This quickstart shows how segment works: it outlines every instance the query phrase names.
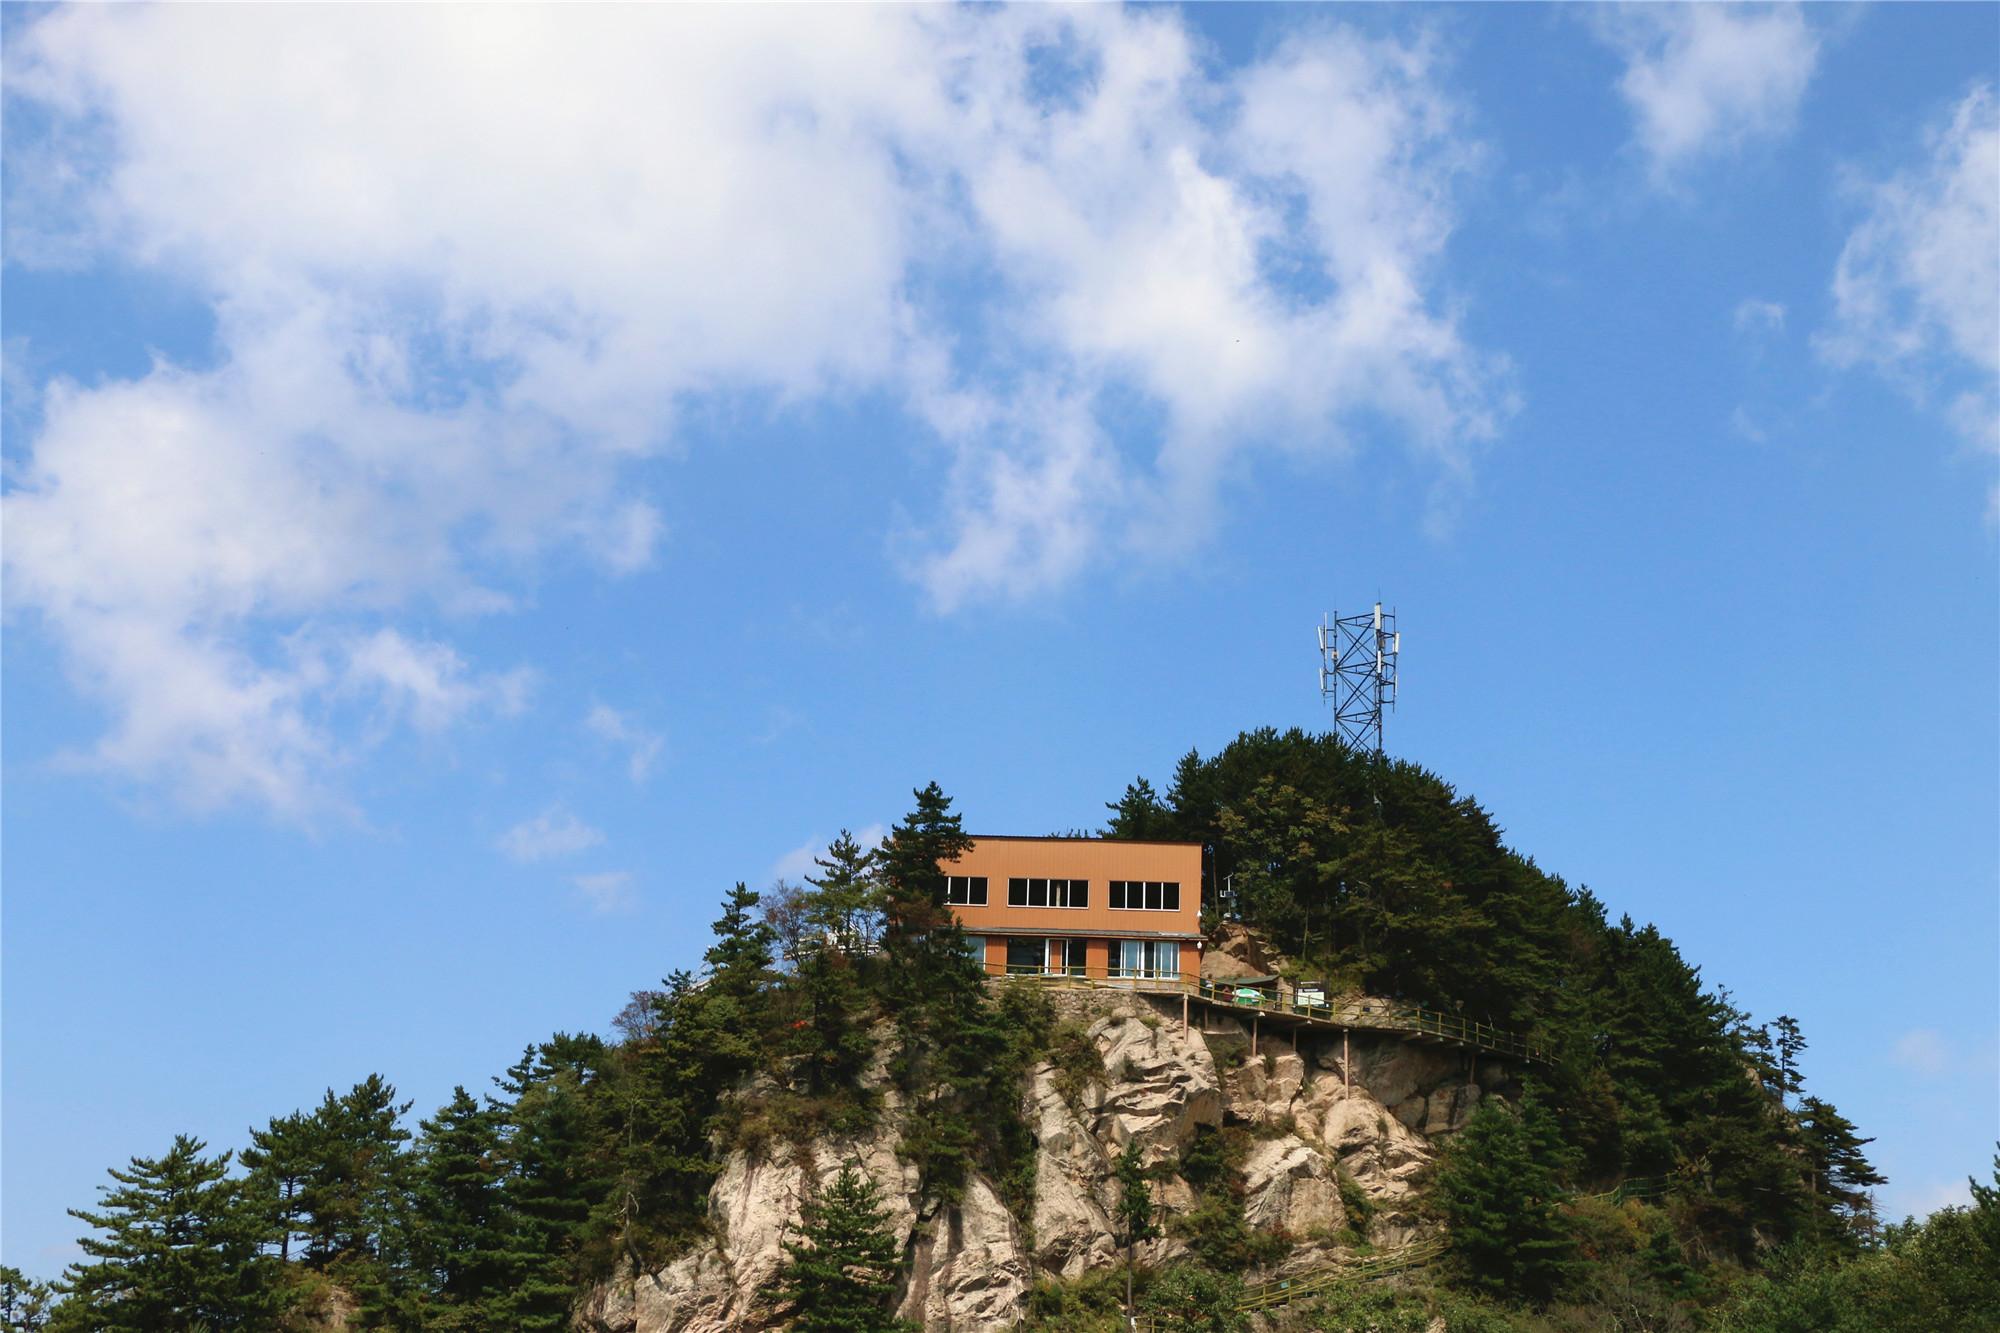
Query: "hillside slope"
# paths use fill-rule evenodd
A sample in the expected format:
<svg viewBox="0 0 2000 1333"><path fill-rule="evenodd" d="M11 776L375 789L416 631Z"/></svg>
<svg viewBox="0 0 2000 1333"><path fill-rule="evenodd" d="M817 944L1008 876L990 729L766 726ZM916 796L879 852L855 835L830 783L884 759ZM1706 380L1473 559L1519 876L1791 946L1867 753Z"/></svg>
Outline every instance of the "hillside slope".
<svg viewBox="0 0 2000 1333"><path fill-rule="evenodd" d="M1257 1252L1253 1280L1308 1270L1360 1245L1396 1246L1416 1237L1428 1225L1414 1205L1437 1142L1464 1124L1482 1099L1503 1098L1518 1085L1508 1063L1368 1034L1349 1038L1346 1068L1338 1040L1265 1038L1250 1058L1248 1024L1224 1015L1197 1016L1184 1031L1178 1002L1109 990L1064 987L1047 992L1061 1023L1082 1033L1101 1068L1064 1086L1063 1071L1046 1059L1032 1065L1023 1096L1035 1143L1032 1204L1021 1216L1009 1210L993 1182L976 1173L956 1206L927 1201L916 1172L895 1153L904 1128L898 1097L881 1062L866 1077L882 1098L882 1114L869 1134L734 1149L708 1195L715 1236L660 1270L623 1274L594 1290L584 1308L584 1323L600 1333L700 1333L779 1326L774 1281L785 1257L781 1244L805 1199L830 1182L844 1164L859 1164L887 1200L892 1230L908 1259L899 1314L937 1331L1013 1327L1027 1317L1030 1288L1038 1274L1073 1279L1120 1264L1114 1166L1128 1143L1138 1143L1167 1232L1138 1246L1139 1261L1152 1267L1190 1256L1189 1223L1208 1199L1234 1195ZM1220 1181L1189 1165L1212 1137L1227 1162Z"/></svg>

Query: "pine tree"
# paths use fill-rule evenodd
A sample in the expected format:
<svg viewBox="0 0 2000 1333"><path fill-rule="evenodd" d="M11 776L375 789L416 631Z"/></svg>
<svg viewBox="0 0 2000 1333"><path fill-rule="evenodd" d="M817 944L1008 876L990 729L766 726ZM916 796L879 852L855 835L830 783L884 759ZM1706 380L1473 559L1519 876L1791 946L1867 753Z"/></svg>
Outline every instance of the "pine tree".
<svg viewBox="0 0 2000 1333"><path fill-rule="evenodd" d="M270 1235L260 1209L245 1200L242 1181L229 1178L230 1153L204 1158L204 1142L182 1134L162 1158L132 1158L129 1169L108 1171L117 1186L105 1186L98 1211L69 1210L104 1235L82 1238L78 1244L93 1262L73 1265L65 1272L60 1326L104 1333L160 1333L164 1330L267 1330L275 1327L283 1307L277 1261L260 1251Z"/></svg>
<svg viewBox="0 0 2000 1333"><path fill-rule="evenodd" d="M328 1090L302 1137L309 1161L296 1200L300 1229L306 1240L302 1258L309 1266L324 1271L355 1300L364 1321L404 1325L414 1321L420 1286L412 1259L414 1220L411 1212L409 1158L405 1148L412 1135L401 1123L412 1103L398 1100L395 1087L373 1073L341 1095Z"/></svg>
<svg viewBox="0 0 2000 1333"><path fill-rule="evenodd" d="M7 1333L38 1333L49 1326L59 1294L51 1284L28 1278L21 1270L0 1264L0 1329Z"/></svg>
<svg viewBox="0 0 2000 1333"><path fill-rule="evenodd" d="M780 1297L797 1333L903 1333L916 1327L890 1314L900 1271L900 1256L875 1184L852 1165L846 1165L818 1198L808 1202L803 1209L798 1239L783 1243L788 1257L777 1278Z"/></svg>
<svg viewBox="0 0 2000 1333"><path fill-rule="evenodd" d="M1141 776L1128 786L1119 801L1107 803L1106 808L1113 812L1105 833L1108 838L1145 841L1168 837L1171 829L1171 815L1147 779Z"/></svg>
<svg viewBox="0 0 2000 1333"><path fill-rule="evenodd" d="M1803 1079L1800 1070L1799 1057L1807 1046L1798 1019L1788 1015L1781 1015L1774 1021L1777 1032L1775 1043L1777 1059L1778 1087L1781 1102L1801 1091Z"/></svg>
<svg viewBox="0 0 2000 1333"><path fill-rule="evenodd" d="M775 932L752 913L762 897L739 880L723 901L723 914L714 924L715 943L703 954L711 969L710 986L715 993L744 999L770 982Z"/></svg>
<svg viewBox="0 0 2000 1333"><path fill-rule="evenodd" d="M305 1258L316 1267L368 1265L388 1258L398 1242L390 1235L404 1224L407 1190L405 1147L411 1136L400 1124L412 1103L396 1101L396 1089L378 1074L372 1074L339 1097L328 1089L302 1138L310 1159L297 1200L306 1237Z"/></svg>
<svg viewBox="0 0 2000 1333"><path fill-rule="evenodd" d="M421 1122L413 1169L414 1210L418 1218L417 1257L432 1284L431 1295L437 1308L428 1323L436 1329L493 1327L494 1298L505 1289L507 1274L507 1240L512 1221L506 1209L500 1126L496 1112L457 1086L450 1101L431 1118Z"/></svg>
<svg viewBox="0 0 2000 1333"><path fill-rule="evenodd" d="M897 1023L897 1049L890 1069L909 1101L902 1150L918 1164L926 1189L945 1203L956 1203L983 1139L1005 1132L1019 1117L993 1113L994 1080L1008 1065L1009 1034L997 1024L995 1007L987 996L983 964L970 955L967 939L944 903L944 866L972 845L949 799L934 781L915 793L916 807L886 838L879 857L886 916L884 944L887 1001ZM1011 1105L1017 1094L1009 1087L1000 1105Z"/></svg>
<svg viewBox="0 0 2000 1333"><path fill-rule="evenodd" d="M1799 1129L1810 1174L1809 1191L1822 1234L1830 1227L1833 1240L1849 1249L1865 1241L1874 1224L1869 1190L1887 1181L1866 1158L1863 1148L1874 1139L1859 1137L1854 1124L1829 1103L1815 1096L1803 1097L1799 1107Z"/></svg>
<svg viewBox="0 0 2000 1333"><path fill-rule="evenodd" d="M267 1212L282 1261L291 1259L292 1239L302 1233L306 1206L305 1193L321 1151L314 1141L319 1121L300 1111L273 1118L264 1130L250 1130L251 1146L242 1150L238 1159L247 1172L247 1187L255 1202Z"/></svg>
<svg viewBox="0 0 2000 1333"><path fill-rule="evenodd" d="M874 1045L860 1020L862 993L855 959L828 943L807 949L800 959L793 986L797 1018L788 1032L787 1051L795 1057L797 1073L807 1092L817 1095L854 1084L872 1054Z"/></svg>
<svg viewBox="0 0 2000 1333"><path fill-rule="evenodd" d="M932 934L951 927L952 917L944 902L944 864L955 859L973 844L964 832L960 816L950 810L951 802L935 781L913 792L917 805L902 822L893 827L879 851L879 866L888 918L885 941L893 955Z"/></svg>
<svg viewBox="0 0 2000 1333"><path fill-rule="evenodd" d="M809 907L809 917L822 932L831 937L842 951L855 955L870 948L879 929L882 910L880 886L876 874L878 854L874 849L862 849L848 829L842 829L821 857L814 858L819 874L805 877L814 890Z"/></svg>
<svg viewBox="0 0 2000 1333"><path fill-rule="evenodd" d="M1465 1129L1451 1141L1438 1176L1437 1198L1447 1221L1452 1252L1473 1284L1490 1291L1546 1301L1570 1267L1573 1242L1559 1206L1562 1194L1558 1176L1566 1158L1557 1124L1532 1094L1514 1111L1489 1102L1482 1104Z"/></svg>
<svg viewBox="0 0 2000 1333"><path fill-rule="evenodd" d="M1129 1140L1116 1163L1115 1176L1119 1189L1117 1216L1124 1234L1126 1250L1126 1310L1131 1311L1133 1296L1133 1271L1135 1264L1137 1243L1158 1234L1153 1221L1153 1210L1148 1183L1141 1162L1137 1139Z"/></svg>
<svg viewBox="0 0 2000 1333"><path fill-rule="evenodd" d="M524 1056L500 1085L514 1098L505 1110L508 1124L504 1153L508 1169L501 1192L512 1229L504 1262L509 1276L503 1326L526 1331L566 1330L581 1269L579 1261L592 1216L608 1189L592 1150L602 1140L593 1114L592 1093L606 1055L600 1038L559 1033Z"/></svg>

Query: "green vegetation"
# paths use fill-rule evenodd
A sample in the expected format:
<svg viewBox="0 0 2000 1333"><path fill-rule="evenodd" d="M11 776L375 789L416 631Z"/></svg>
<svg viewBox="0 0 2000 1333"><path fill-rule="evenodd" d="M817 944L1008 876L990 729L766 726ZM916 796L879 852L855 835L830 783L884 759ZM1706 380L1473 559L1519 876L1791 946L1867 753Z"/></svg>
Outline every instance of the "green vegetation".
<svg viewBox="0 0 2000 1333"><path fill-rule="evenodd" d="M1466 1279L1476 1287L1495 1293L1544 1302L1562 1283L1571 1268L1574 1245L1566 1219L1561 1215L1562 1191L1558 1182L1568 1158L1553 1117L1532 1094L1515 1111L1487 1102L1446 1148L1436 1182L1437 1203L1447 1222L1452 1251Z"/></svg>
<svg viewBox="0 0 2000 1333"><path fill-rule="evenodd" d="M782 1302L792 1328L802 1333L902 1333L915 1327L890 1315L901 1265L897 1242L889 1230L875 1184L851 1166L844 1166L822 1195L804 1204L798 1239L784 1242L788 1259L779 1275Z"/></svg>
<svg viewBox="0 0 2000 1333"><path fill-rule="evenodd" d="M1142 1164L1138 1141L1129 1139L1115 1164L1114 1177L1119 1191L1115 1214L1126 1250L1126 1306L1132 1305L1136 1245L1141 1241L1154 1238L1159 1234L1154 1222L1154 1213L1149 1184Z"/></svg>
<svg viewBox="0 0 2000 1333"><path fill-rule="evenodd" d="M1242 1297L1241 1281L1230 1274L1194 1264L1169 1265L1148 1287L1139 1309L1158 1333L1245 1333L1249 1326L1249 1318L1236 1308Z"/></svg>
<svg viewBox="0 0 2000 1333"><path fill-rule="evenodd" d="M889 1094L903 1107L897 1149L916 1172L920 1211L944 1218L976 1175L992 1182L1028 1235L1038 1151L1022 1106L1028 1068L1047 1059L1059 1094L1080 1105L1094 1082L1116 1082L1081 1024L1058 1020L1035 982L991 984L944 904L937 864L967 843L951 803L933 783L876 849L841 835L803 886L725 893L700 978L676 971L617 1016L612 1038L562 1032L533 1045L480 1096L463 1089L411 1126L410 1105L379 1075L253 1130L238 1157L188 1139L112 1173L79 1262L52 1288L0 1269L5 1329L301 1329L336 1312L356 1330L565 1330L579 1295L607 1274L654 1269L710 1235L706 1203L724 1151L774 1157L874 1132ZM1865 1136L1807 1083L1797 1020L1757 1023L1703 983L1670 942L1507 849L1486 812L1413 764L1378 765L1327 737L1260 731L1180 764L1164 796L1141 778L1112 807L1109 836L1196 839L1211 847L1205 911L1226 881L1240 918L1287 952L1287 970L1521 1032L1552 1053L1527 1096L1504 1080L1442 1156L1423 1204L1448 1237L1447 1257L1428 1271L1330 1287L1284 1309L1287 1326L1323 1328L1782 1330L2000 1327L2000 1201L1992 1188L1922 1224L1880 1225ZM1247 1225L1241 1164L1258 1129L1236 1124L1196 1131L1177 1161L1143 1172L1135 1150L1116 1161L1113 1240L1124 1245L1157 1230L1182 1246L1178 1263L1036 1282L1027 1326L1092 1333L1135 1308L1160 1329L1238 1329L1240 1276L1285 1257L1295 1239ZM797 1328L888 1329L902 1261L868 1180L846 1170L805 1209L788 1244L783 1291ZM1358 1246L1382 1218L1343 1171L1344 1243ZM1193 1206L1168 1210L1152 1178L1178 1172ZM1643 1178L1647 1201L1613 1202L1612 1186Z"/></svg>

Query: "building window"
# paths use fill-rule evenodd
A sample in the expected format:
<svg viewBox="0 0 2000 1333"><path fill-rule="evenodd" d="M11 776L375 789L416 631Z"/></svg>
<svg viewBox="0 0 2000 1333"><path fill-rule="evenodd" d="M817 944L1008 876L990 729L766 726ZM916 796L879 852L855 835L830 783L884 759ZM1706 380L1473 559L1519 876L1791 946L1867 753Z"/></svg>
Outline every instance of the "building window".
<svg viewBox="0 0 2000 1333"><path fill-rule="evenodd" d="M1114 942L1116 965L1113 969L1113 976L1130 978L1179 979L1179 943L1174 941L1147 941L1126 939Z"/></svg>
<svg viewBox="0 0 2000 1333"><path fill-rule="evenodd" d="M1018 907L1042 907L1083 908L1088 906L1088 881L1081 879L1053 879L1014 877L1009 880L1008 905Z"/></svg>
<svg viewBox="0 0 2000 1333"><path fill-rule="evenodd" d="M1007 942L1007 961L1006 970L1009 975L1023 975L1040 974L1045 970L1048 960L1047 940L1043 938L1009 938Z"/></svg>
<svg viewBox="0 0 2000 1333"><path fill-rule="evenodd" d="M988 905L988 882L987 877L947 876L945 900L948 904L961 905Z"/></svg>
<svg viewBox="0 0 2000 1333"><path fill-rule="evenodd" d="M1110 906L1115 909L1130 910L1154 910L1179 911L1180 887L1178 882L1115 881L1110 881Z"/></svg>

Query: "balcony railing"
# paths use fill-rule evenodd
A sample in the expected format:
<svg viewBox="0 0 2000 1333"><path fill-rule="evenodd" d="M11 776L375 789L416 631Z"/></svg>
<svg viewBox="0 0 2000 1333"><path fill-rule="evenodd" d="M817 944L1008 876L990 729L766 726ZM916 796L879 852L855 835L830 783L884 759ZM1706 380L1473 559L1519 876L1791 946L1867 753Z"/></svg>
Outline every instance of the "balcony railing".
<svg viewBox="0 0 2000 1333"><path fill-rule="evenodd" d="M1260 988L1200 978L1197 974L1181 971L1111 967L1103 975L1091 975L1081 966L988 965L990 975L1084 981L1088 984L1158 992L1180 992L1215 1006L1293 1017L1341 1028L1404 1033L1531 1061L1547 1062L1547 1053L1522 1036L1472 1019L1406 1004L1376 1000L1353 1000L1330 1004L1299 1004L1294 997Z"/></svg>

